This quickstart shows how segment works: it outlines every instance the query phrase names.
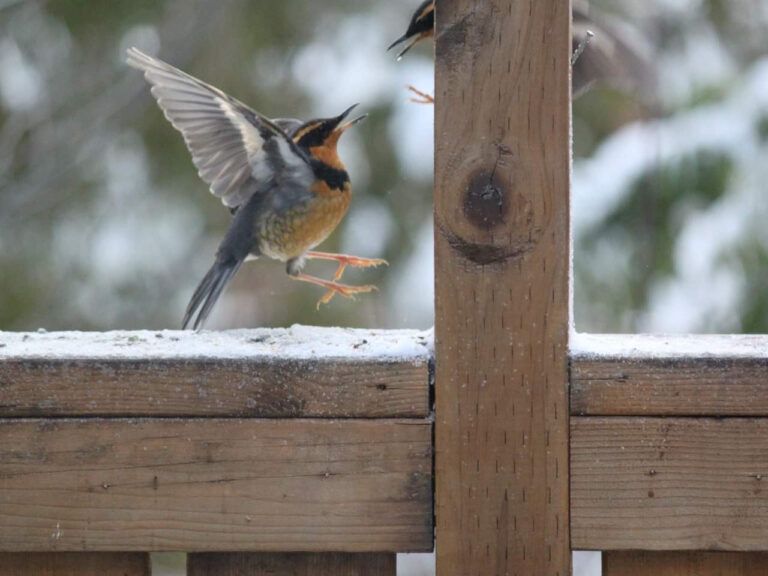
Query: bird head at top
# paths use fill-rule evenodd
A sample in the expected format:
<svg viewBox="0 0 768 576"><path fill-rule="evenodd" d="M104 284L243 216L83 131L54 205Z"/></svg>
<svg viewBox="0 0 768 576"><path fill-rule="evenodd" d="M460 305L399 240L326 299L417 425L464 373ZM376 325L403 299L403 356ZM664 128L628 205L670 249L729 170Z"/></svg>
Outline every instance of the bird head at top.
<svg viewBox="0 0 768 576"><path fill-rule="evenodd" d="M399 60L417 43L421 40L430 37L434 35L434 20L435 4L434 0L424 0L419 6L413 14L405 33L391 44L388 48L388 51L401 44L406 43L405 47L398 53L397 58Z"/></svg>
<svg viewBox="0 0 768 576"><path fill-rule="evenodd" d="M306 122L297 129L292 136L294 141L298 146L311 151L316 148L325 147L334 150L341 136L347 129L365 119L367 115L366 113L351 120L346 120L350 114L359 104L354 104L337 116L329 118L314 119Z"/></svg>

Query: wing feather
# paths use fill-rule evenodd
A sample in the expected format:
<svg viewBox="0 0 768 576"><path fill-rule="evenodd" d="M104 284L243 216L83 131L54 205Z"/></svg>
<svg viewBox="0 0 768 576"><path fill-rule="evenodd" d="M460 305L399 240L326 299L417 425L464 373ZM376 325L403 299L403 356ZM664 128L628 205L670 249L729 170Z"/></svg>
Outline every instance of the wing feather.
<svg viewBox="0 0 768 576"><path fill-rule="evenodd" d="M200 176L209 186L212 193L228 207L237 207L246 201L269 180L275 178L300 179L309 183L312 174L308 158L289 138L282 127L214 87L162 61L147 55L135 48L130 48L127 54L128 64L144 72L145 79L152 85L151 92L170 123L182 134Z"/></svg>

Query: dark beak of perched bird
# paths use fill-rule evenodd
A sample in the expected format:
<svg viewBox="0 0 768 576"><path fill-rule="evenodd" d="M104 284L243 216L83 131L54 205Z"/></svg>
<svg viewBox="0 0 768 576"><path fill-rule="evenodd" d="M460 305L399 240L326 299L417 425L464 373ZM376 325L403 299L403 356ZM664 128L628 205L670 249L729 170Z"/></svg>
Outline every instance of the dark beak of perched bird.
<svg viewBox="0 0 768 576"><path fill-rule="evenodd" d="M404 49L398 54L397 59L399 60L417 43L423 39L433 36L434 32L434 14L435 4L434 0L426 0L417 9L413 15L408 27L405 33L388 47L389 50L403 43L407 43Z"/></svg>

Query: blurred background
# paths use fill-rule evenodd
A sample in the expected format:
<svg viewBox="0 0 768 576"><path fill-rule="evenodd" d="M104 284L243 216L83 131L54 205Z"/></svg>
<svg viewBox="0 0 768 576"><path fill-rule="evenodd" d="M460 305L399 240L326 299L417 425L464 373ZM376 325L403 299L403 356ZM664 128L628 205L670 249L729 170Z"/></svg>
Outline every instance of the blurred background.
<svg viewBox="0 0 768 576"><path fill-rule="evenodd" d="M346 0L266 2L238 0L0 0L0 330L176 328L194 287L209 266L230 216L198 177L180 135L164 120L139 73L124 65L124 49L135 44L216 85L267 115L307 117L336 114L358 101L371 117L342 139L341 152L353 179L354 197L350 214L323 248L390 260L390 268L349 272L350 283L377 283L382 291L350 301L339 298L316 312L317 288L289 280L281 264L266 260L246 265L214 311L210 328L289 325L296 322L327 325L427 328L432 322L432 107L411 103L404 87L410 83L430 93L433 88L432 45L424 42L400 62L383 49L402 32L417 1ZM581 331L768 332L768 200L768 4L762 0L660 0L644 3L616 0L591 3L595 18L617 23L658 71L657 88L649 102L649 87L627 91L598 87L574 104L574 227L576 326ZM311 263L312 270L329 276L333 264Z"/></svg>
<svg viewBox="0 0 768 576"><path fill-rule="evenodd" d="M244 266L212 316L209 328L280 326L295 324L428 328L433 322L432 224L433 108L409 102L406 84L433 92L432 44L423 43L399 63L384 47L402 33L417 0L345 0L262 2L239 0L0 0L0 330L176 328L192 291L207 269L230 216L197 175L180 135L163 119L141 75L124 64L125 49L136 45L213 84L269 116L331 116L357 101L371 117L344 137L340 150L352 176L354 196L349 216L321 249L389 259L390 268L348 272L350 283L377 283L382 291L351 301L340 299L316 312L319 289L289 280L281 264L264 260ZM592 1L594 17L619 26L623 34L654 66L658 82L626 91L599 86L574 104L573 213L576 329L584 332L768 332L768 4L763 0ZM599 559L580 555L577 574L593 574ZM312 262L311 269L329 277L334 265ZM172 572L177 557L158 557ZM421 558L421 573L429 574L429 560Z"/></svg>

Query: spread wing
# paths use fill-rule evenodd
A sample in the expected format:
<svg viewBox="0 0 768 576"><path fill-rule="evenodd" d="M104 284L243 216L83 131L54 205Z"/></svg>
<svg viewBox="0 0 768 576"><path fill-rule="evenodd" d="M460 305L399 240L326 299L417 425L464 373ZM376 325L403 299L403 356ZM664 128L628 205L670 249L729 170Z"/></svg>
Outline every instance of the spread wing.
<svg viewBox="0 0 768 576"><path fill-rule="evenodd" d="M182 134L200 176L210 187L211 192L230 208L240 206L269 181L285 179L310 183L312 174L307 155L290 140L282 127L214 87L162 61L149 56L134 47L127 51L127 63L144 72L145 79L152 85L151 91L168 120Z"/></svg>

